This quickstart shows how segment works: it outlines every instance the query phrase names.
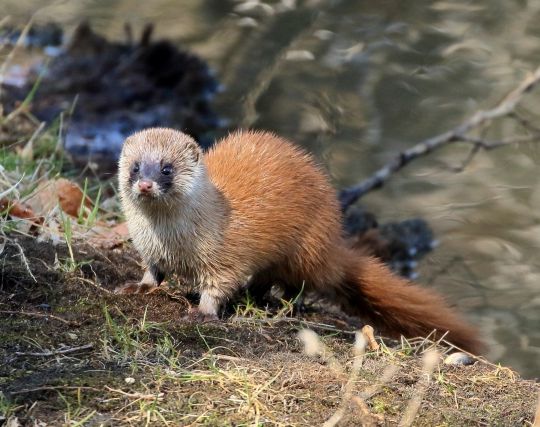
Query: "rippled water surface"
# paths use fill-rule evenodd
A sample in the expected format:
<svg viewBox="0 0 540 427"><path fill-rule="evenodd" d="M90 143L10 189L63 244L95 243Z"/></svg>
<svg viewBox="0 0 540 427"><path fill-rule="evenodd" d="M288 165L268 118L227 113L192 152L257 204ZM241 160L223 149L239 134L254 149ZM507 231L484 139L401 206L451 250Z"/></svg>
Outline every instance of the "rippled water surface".
<svg viewBox="0 0 540 427"><path fill-rule="evenodd" d="M0 0L8 14L24 22L34 11L36 21L57 21L69 29L86 17L97 30L119 40L124 37L123 22L130 22L139 30L147 21L156 23L156 35L170 38L207 59L226 88L217 101L217 110L234 125L270 129L297 141L319 156L340 188L355 183L377 169L398 152L427 137L450 129L478 109L491 107L529 71L540 65L540 1L389 1L301 1L289 0L258 4L253 1L189 1L157 0L138 2L125 0L57 1ZM490 346L489 358L516 368L527 377L540 377L540 149L535 143L478 154L464 172L451 171L467 157L468 147L453 146L415 162L398 174L383 189L369 194L360 202L383 220L421 216L430 222L441 244L421 265L419 281L436 287L458 305L475 324L479 325ZM498 138L510 136L519 130L512 121L502 121L487 136ZM540 96L530 95L522 112L533 121L540 115Z"/></svg>

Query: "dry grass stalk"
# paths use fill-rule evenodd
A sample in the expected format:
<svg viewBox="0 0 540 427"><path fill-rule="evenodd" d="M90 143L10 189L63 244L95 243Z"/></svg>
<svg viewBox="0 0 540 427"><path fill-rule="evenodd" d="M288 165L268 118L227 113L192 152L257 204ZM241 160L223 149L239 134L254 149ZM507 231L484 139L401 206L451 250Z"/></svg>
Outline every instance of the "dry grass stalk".
<svg viewBox="0 0 540 427"><path fill-rule="evenodd" d="M540 391L538 397L538 402L536 410L535 417L532 427L540 427Z"/></svg>
<svg viewBox="0 0 540 427"><path fill-rule="evenodd" d="M369 349L373 351L379 350L380 347L376 340L374 336L374 331L373 327L369 325L365 325L362 329L362 333L366 339L367 340Z"/></svg>
<svg viewBox="0 0 540 427"><path fill-rule="evenodd" d="M0 83L2 82L1 77L5 75L8 67L13 59L17 49L22 46L25 40L32 25L32 19L30 19L21 32L15 44L9 53L8 53L3 62L0 66ZM2 25L4 24L4 20L2 20ZM1 92L1 84L0 86L0 94Z"/></svg>
<svg viewBox="0 0 540 427"><path fill-rule="evenodd" d="M381 391L383 386L387 384L395 375L398 372L399 368L397 365L388 365L384 370L382 374L377 382L360 393L359 397L364 400L366 400L376 395Z"/></svg>
<svg viewBox="0 0 540 427"><path fill-rule="evenodd" d="M353 389L363 363L363 359L365 352L367 341L362 332L357 332L354 347L354 356L353 365L347 383L345 384L343 398L339 407L336 411L323 425L323 427L334 427L343 417L351 399L352 399Z"/></svg>
<svg viewBox="0 0 540 427"><path fill-rule="evenodd" d="M435 350L429 350L424 354L423 361L423 373L425 376L418 381L417 386L409 402L402 418L399 424L400 427L406 427L411 426L418 412L424 395L427 389L429 383L430 377L434 370L439 360L439 353Z"/></svg>
<svg viewBox="0 0 540 427"><path fill-rule="evenodd" d="M344 375L344 369L328 347L324 345L317 334L313 330L307 329L302 329L297 335L304 345L304 350L307 355L312 356L319 356L334 372L338 376Z"/></svg>

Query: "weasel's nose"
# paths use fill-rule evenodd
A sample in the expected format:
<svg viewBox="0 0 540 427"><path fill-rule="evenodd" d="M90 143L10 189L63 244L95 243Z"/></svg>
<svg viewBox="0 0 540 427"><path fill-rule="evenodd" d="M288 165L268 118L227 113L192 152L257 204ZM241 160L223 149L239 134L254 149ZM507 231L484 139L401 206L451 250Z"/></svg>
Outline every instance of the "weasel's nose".
<svg viewBox="0 0 540 427"><path fill-rule="evenodd" d="M140 192L143 193L150 193L152 189L153 185L153 181L141 180L138 183L138 187Z"/></svg>

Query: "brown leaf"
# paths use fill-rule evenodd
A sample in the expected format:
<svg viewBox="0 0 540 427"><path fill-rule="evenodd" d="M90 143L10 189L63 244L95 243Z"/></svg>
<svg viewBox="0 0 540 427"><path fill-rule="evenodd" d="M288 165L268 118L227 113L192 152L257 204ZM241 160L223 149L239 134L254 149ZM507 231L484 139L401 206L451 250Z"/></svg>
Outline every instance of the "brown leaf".
<svg viewBox="0 0 540 427"><path fill-rule="evenodd" d="M122 223L118 224L111 229L115 233L120 237L127 239L129 238L129 232L126 221Z"/></svg>
<svg viewBox="0 0 540 427"><path fill-rule="evenodd" d="M64 178L56 179L56 189L60 206L65 213L74 217L78 217L79 210L84 196L83 192L78 185ZM86 207L90 208L92 204L91 200L86 196L84 203Z"/></svg>
<svg viewBox="0 0 540 427"><path fill-rule="evenodd" d="M18 201L12 201L5 198L0 199L0 211L4 212L7 210L8 215L18 218L30 220L38 225L42 224L44 219L36 214L30 207Z"/></svg>
<svg viewBox="0 0 540 427"><path fill-rule="evenodd" d="M64 178L59 179L46 181L39 185L34 195L28 201L29 205L37 212L45 214L53 209L58 203L63 211L69 215L77 218L83 197L83 192L78 185ZM92 202L87 196L85 202L85 206L90 209L92 206Z"/></svg>
<svg viewBox="0 0 540 427"><path fill-rule="evenodd" d="M108 249L113 249L123 245L127 241L129 237L129 233L126 223L120 223L113 227L101 226L94 227L95 237L93 237L89 240L90 244L101 248Z"/></svg>

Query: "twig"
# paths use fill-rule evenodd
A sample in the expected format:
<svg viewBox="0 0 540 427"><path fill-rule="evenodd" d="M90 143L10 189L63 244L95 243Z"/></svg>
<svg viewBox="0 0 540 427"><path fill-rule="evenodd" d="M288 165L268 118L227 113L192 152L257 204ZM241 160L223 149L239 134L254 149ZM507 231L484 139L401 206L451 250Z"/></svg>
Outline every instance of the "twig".
<svg viewBox="0 0 540 427"><path fill-rule="evenodd" d="M25 39L26 38L31 27L33 18L32 17L25 26L21 32L11 51L10 51L0 67L0 83L2 82L1 79L6 73L7 69L14 57L16 50L21 46L22 46ZM0 96L2 92L2 88L0 84Z"/></svg>
<svg viewBox="0 0 540 427"><path fill-rule="evenodd" d="M85 278L79 277L78 280L83 281L81 282L87 283L93 286L98 289L98 290L107 294L114 294L113 292L109 290L97 283Z"/></svg>
<svg viewBox="0 0 540 427"><path fill-rule="evenodd" d="M539 132L535 129L533 135L521 138L490 142L472 138L466 135L471 131L480 128L495 119L508 116L517 120L526 127L528 122L524 119L518 120L514 110L524 95L535 87L540 80L540 66L532 73L527 75L525 79L493 108L489 110L480 110L467 119L458 126L442 134L424 140L401 153L369 177L357 184L341 191L339 198L341 206L344 211L366 193L385 184L394 173L400 170L413 160L426 155L439 148L455 142L469 142L480 148L475 149L473 155L481 148L488 150L515 143L539 140ZM527 129L532 129L529 125Z"/></svg>
<svg viewBox="0 0 540 427"><path fill-rule="evenodd" d="M350 335L354 335L357 333L354 331L350 331L338 328L332 325L314 322L300 319L296 318L286 317L278 317L263 319L254 318L239 316L234 316L231 320L231 322L246 323L255 323L266 324L269 326L276 324L283 323L299 324L301 327L305 327L341 333Z"/></svg>
<svg viewBox="0 0 540 427"><path fill-rule="evenodd" d="M383 388L395 375L398 372L399 368L397 365L388 365L383 372L379 379L373 384L365 390L359 394L358 398L365 401L380 393Z"/></svg>
<svg viewBox="0 0 540 427"><path fill-rule="evenodd" d="M19 249L20 255L21 258L30 276L31 276L35 283L37 283L37 280L33 274L30 268L30 266L26 257L24 253L24 251L22 247L18 242L14 241L15 246Z"/></svg>
<svg viewBox="0 0 540 427"><path fill-rule="evenodd" d="M19 180L9 188L1 193L0 194L0 198L3 198L7 196L17 188L17 187L22 181L25 178L24 173Z"/></svg>
<svg viewBox="0 0 540 427"><path fill-rule="evenodd" d="M22 159L27 160L32 160L34 156L34 143L45 127L46 122L42 121L24 146L19 155Z"/></svg>
<svg viewBox="0 0 540 427"><path fill-rule="evenodd" d="M451 171L458 173L463 172L467 166L471 163L476 154L480 151L481 147L477 145L473 145L473 146L465 159L462 163L462 164L456 167L450 167Z"/></svg>
<svg viewBox="0 0 540 427"><path fill-rule="evenodd" d="M358 406L361 412L361 416L368 419L370 418L376 420L377 425L383 424L385 419L383 415L379 414L373 414L364 400L358 396L353 396L350 400ZM362 425L372 425L370 424L366 423Z"/></svg>
<svg viewBox="0 0 540 427"><path fill-rule="evenodd" d="M399 424L399 427L407 427L411 426L420 408L421 402L428 387L431 375L439 359L439 355L437 351L433 350L424 354L424 365L422 374L426 376L420 379L417 384L417 386L409 402L402 418Z"/></svg>
<svg viewBox="0 0 540 427"><path fill-rule="evenodd" d="M523 117L518 113L515 111L509 114L509 116L515 120L522 126L526 129L530 131L538 133L539 131L540 133L540 128L534 125L527 119Z"/></svg>
<svg viewBox="0 0 540 427"><path fill-rule="evenodd" d="M136 392L134 393L129 393L118 389L114 389L108 386L104 386L108 391L120 394L126 397L138 399L143 400L162 400L163 398L164 393L161 392L156 394L144 394Z"/></svg>
<svg viewBox="0 0 540 427"><path fill-rule="evenodd" d="M304 344L304 352L309 356L319 356L329 367L336 375L340 376L344 375L345 371L343 367L334 355L330 348L329 348L321 341L319 336L313 331L309 329L303 329L299 331L298 336L299 340Z"/></svg>
<svg viewBox="0 0 540 427"><path fill-rule="evenodd" d="M499 140L491 141L473 137L467 136L463 136L461 139L462 142L469 143L473 145L473 147L477 147L480 149L489 150L497 148L508 145L530 142L534 142L540 140L540 131L530 135Z"/></svg>
<svg viewBox="0 0 540 427"><path fill-rule="evenodd" d="M15 355L22 356L27 356L44 357L67 354L87 350L93 348L93 344L86 344L86 345L75 347L64 348L52 351L47 351L39 353L37 352L15 352Z"/></svg>
<svg viewBox="0 0 540 427"><path fill-rule="evenodd" d="M18 391L11 392L8 394L13 395L31 393L39 391L47 391L45 390L55 391L60 389L69 390L84 390L101 391L95 387L83 386L43 386L30 389L26 389Z"/></svg>
<svg viewBox="0 0 540 427"><path fill-rule="evenodd" d="M540 392L538 395L538 401L535 416L534 423L533 421L532 427L540 427Z"/></svg>
<svg viewBox="0 0 540 427"><path fill-rule="evenodd" d="M357 332L356 337L354 350L355 356L349 377L344 387L343 399L342 399L341 403L336 411L323 425L323 427L332 427L336 426L345 414L348 405L352 398L354 386L362 366L366 347L368 343L362 332Z"/></svg>
<svg viewBox="0 0 540 427"><path fill-rule="evenodd" d="M374 336L374 329L373 327L369 325L365 325L361 330L362 333L367 341L370 350L374 351L379 349L380 347L376 340Z"/></svg>
<svg viewBox="0 0 540 427"><path fill-rule="evenodd" d="M37 317L50 318L64 323L68 325L72 325L77 326L80 324L78 322L70 321L57 316L51 314L32 312L18 311L4 310L0 310L0 313L7 314L21 315Z"/></svg>

